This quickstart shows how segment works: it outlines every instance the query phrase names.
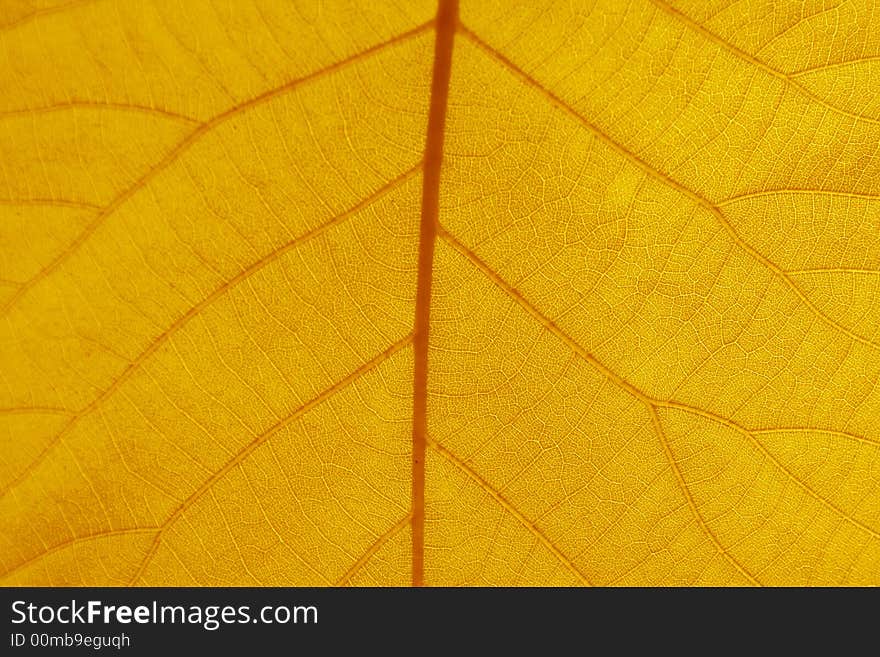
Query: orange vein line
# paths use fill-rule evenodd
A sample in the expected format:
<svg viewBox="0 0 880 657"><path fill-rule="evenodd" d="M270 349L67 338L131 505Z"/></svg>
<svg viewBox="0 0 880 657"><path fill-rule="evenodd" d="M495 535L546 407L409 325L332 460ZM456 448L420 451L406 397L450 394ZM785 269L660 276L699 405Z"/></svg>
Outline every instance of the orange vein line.
<svg viewBox="0 0 880 657"><path fill-rule="evenodd" d="M796 77L823 70L850 65L855 65L867 62L876 61L880 60L880 56L874 55L870 56L860 57L850 60L846 60L824 64L808 68L789 73L789 77Z"/></svg>
<svg viewBox="0 0 880 657"><path fill-rule="evenodd" d="M810 268L806 269L787 270L788 275L819 274L858 274L875 275L880 274L880 270L873 269L851 268Z"/></svg>
<svg viewBox="0 0 880 657"><path fill-rule="evenodd" d="M736 202L759 197L792 195L797 194L821 195L834 197L851 198L871 200L876 200L880 199L880 194L837 191L831 190L786 188L781 188L741 194L724 199L716 204L719 207L728 205Z"/></svg>
<svg viewBox="0 0 880 657"><path fill-rule="evenodd" d="M458 17L458 0L440 0L438 6L430 106L427 129L421 210L418 264L418 274L414 324L413 424L412 439L412 586L424 586L424 562L425 464L427 425L427 388L430 311L433 259L439 214L439 191L449 83L451 74L452 52Z"/></svg>
<svg viewBox="0 0 880 657"><path fill-rule="evenodd" d="M87 202L74 200L56 199L42 199L38 198L26 199L22 199L0 198L0 205L23 206L54 206L99 211L103 210L103 206Z"/></svg>
<svg viewBox="0 0 880 657"><path fill-rule="evenodd" d="M676 190L713 215L737 246L761 263L772 273L781 279L816 316L824 323L843 333L855 341L880 350L880 344L858 334L838 322L825 313L804 293L793 279L781 267L761 253L741 237L716 204L658 169L613 139L554 93L528 74L509 59L486 43L477 35L464 26L459 26L459 31L476 45L511 71L525 83L540 92L558 108L573 117L601 141L654 179Z"/></svg>
<svg viewBox="0 0 880 657"><path fill-rule="evenodd" d="M717 551L723 555L748 581L757 586L761 586L760 582L722 545L715 534L708 525L699 510L675 458L662 427L655 405L649 405L649 411L653 427L662 445L664 453L673 471L678 484L687 501L689 508L703 531L711 540Z"/></svg>
<svg viewBox="0 0 880 657"><path fill-rule="evenodd" d="M846 521L869 534L875 539L880 540L880 534L869 526L852 516L817 492L774 456L757 437L755 432L748 429L731 420L707 411L679 403L670 401L656 405L680 410L705 417L711 420L725 425L747 437L751 444L783 473L811 497L834 512Z"/></svg>
<svg viewBox="0 0 880 657"><path fill-rule="evenodd" d="M15 292L1 308L0 312L6 312L31 288L38 282L47 276L71 255L79 249L106 219L116 211L120 206L176 160L203 136L219 125L249 109L264 103L278 96L292 91L304 84L336 71L350 64L366 58L379 51L400 43L427 30L434 22L430 21L384 42L373 46L320 70L272 89L228 109L202 124L192 131L161 160L129 187L111 201L83 230L70 244L69 246Z"/></svg>
<svg viewBox="0 0 880 657"><path fill-rule="evenodd" d="M880 534L863 523L854 518L812 489L772 455L756 437L754 432L731 420L706 410L671 400L662 400L650 396L606 366L550 319L544 315L516 289L510 285L489 267L479 256L444 229L441 224L437 233L454 248L471 262L493 282L550 332L564 342L571 349L610 381L651 409L670 408L697 415L727 426L748 437L754 447L768 458L771 462L811 496L855 526L867 532L876 538L880 538ZM761 432L769 432L762 428Z"/></svg>
<svg viewBox="0 0 880 657"><path fill-rule="evenodd" d="M475 482L491 496L509 513L513 516L537 538L542 545L546 548L585 585L592 586L592 584L586 576L564 553L559 550L537 526L520 512L499 492L493 487L479 474L449 450L429 437L428 444L436 451Z"/></svg>
<svg viewBox="0 0 880 657"><path fill-rule="evenodd" d="M172 111L159 108L127 103L104 102L81 100L75 100L39 107L0 111L0 118L19 116L28 116L39 113L46 113L76 108L91 109L101 109L131 111L161 116L190 124L198 124L202 123L199 119Z"/></svg>
<svg viewBox="0 0 880 657"><path fill-rule="evenodd" d="M40 406L35 406L31 407L8 407L0 408L0 415L25 414L50 414L66 416L70 416L75 415L75 411L58 407Z"/></svg>
<svg viewBox="0 0 880 657"><path fill-rule="evenodd" d="M59 13L82 6L93 4L97 0L71 0L73 1L60 5L36 10L20 18L13 22L0 26L0 32L11 30L38 18Z"/></svg>
<svg viewBox="0 0 880 657"><path fill-rule="evenodd" d="M113 393L163 344L173 335L208 306L234 287L296 247L344 221L399 186L421 169L421 163L402 174L350 209L319 226L279 247L216 288L213 292L191 308L176 320L150 343L101 394L82 410L72 414L71 419L25 470L0 492L0 497L4 496L24 479L46 456L72 427L84 416L93 410Z"/></svg>
<svg viewBox="0 0 880 657"><path fill-rule="evenodd" d="M281 429L310 411L366 373L372 370L412 343L412 333L400 340L335 383L254 438L205 481L186 499L179 505L157 530L155 539L131 582L133 584L138 581L155 554L165 531L177 521L184 512L221 479Z"/></svg>
<svg viewBox="0 0 880 657"><path fill-rule="evenodd" d="M347 585L351 578L363 568L380 548L410 523L413 514L409 513L400 520L388 530L378 537L350 569L337 581L336 586L340 587Z"/></svg>
<svg viewBox="0 0 880 657"><path fill-rule="evenodd" d="M835 112L863 121L870 123L880 124L880 120L849 111L833 105L814 93L787 74L771 66L754 56L740 49L704 27L682 12L660 0L648 0L653 4L668 15L680 21L693 30L698 32L711 41L719 45L740 58L763 70L778 79L784 82L808 98Z"/></svg>
<svg viewBox="0 0 880 657"><path fill-rule="evenodd" d="M130 528L118 530L111 530L67 540L37 554L14 566L0 575L0 577L5 578L37 561L71 546L106 537L135 534L145 534L154 532L159 528L153 527L148 527L144 528Z"/></svg>
<svg viewBox="0 0 880 657"><path fill-rule="evenodd" d="M643 403L650 405L655 401L625 379L611 370L599 361L588 351L561 329L555 322L544 315L534 306L515 288L510 285L489 267L480 257L451 234L441 225L437 233L456 250L471 261L483 274L497 286L504 291L536 320L552 333L558 337L576 353L613 383L630 394Z"/></svg>
<svg viewBox="0 0 880 657"><path fill-rule="evenodd" d="M844 431L803 427L777 427L779 428L756 429L751 429L750 432L755 435L762 434L785 433L812 433L844 438L870 445L874 447L880 447L880 440L870 438Z"/></svg>

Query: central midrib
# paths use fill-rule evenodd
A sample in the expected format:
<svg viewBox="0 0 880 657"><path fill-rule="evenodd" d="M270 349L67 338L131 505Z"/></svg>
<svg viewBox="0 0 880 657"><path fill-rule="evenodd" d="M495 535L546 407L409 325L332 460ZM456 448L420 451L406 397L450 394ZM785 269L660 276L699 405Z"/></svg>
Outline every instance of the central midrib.
<svg viewBox="0 0 880 657"><path fill-rule="evenodd" d="M431 289L433 274L433 257L438 225L440 178L443 150L445 123L454 36L458 18L458 0L439 0L435 26L435 45L430 103L425 148L419 243L418 272L413 341L414 351L412 459L412 586L424 586L425 464L427 437L427 383Z"/></svg>

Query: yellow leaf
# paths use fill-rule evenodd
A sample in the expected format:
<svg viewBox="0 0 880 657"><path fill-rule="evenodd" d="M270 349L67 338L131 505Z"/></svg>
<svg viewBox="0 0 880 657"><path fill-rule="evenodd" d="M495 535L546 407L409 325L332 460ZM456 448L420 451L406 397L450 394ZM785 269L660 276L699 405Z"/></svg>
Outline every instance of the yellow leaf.
<svg viewBox="0 0 880 657"><path fill-rule="evenodd" d="M880 39L880 18L869 0L844 3L668 0L516 3L494 0L371 2L7 0L0 21L0 419L0 568L5 585L711 585L880 584Z"/></svg>

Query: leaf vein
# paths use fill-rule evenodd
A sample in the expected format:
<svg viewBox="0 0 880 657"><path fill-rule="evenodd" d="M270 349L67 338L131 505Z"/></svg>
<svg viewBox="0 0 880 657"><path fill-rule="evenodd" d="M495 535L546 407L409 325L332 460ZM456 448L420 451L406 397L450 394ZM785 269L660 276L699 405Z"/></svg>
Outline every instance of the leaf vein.
<svg viewBox="0 0 880 657"><path fill-rule="evenodd" d="M296 79L262 93L244 102L235 105L198 126L143 175L111 201L79 234L68 246L12 295L0 309L0 313L5 313L30 289L37 283L48 276L83 245L89 238L121 205L149 183L157 175L173 163L202 137L221 124L245 111L265 103L280 95L291 92L300 86L336 71L348 65L362 60L380 51L403 42L424 32L433 25L433 20L383 42L366 49L320 70Z"/></svg>
<svg viewBox="0 0 880 657"><path fill-rule="evenodd" d="M761 263L772 273L781 279L816 316L825 323L856 341L876 349L880 350L880 344L858 334L830 317L819 308L787 274L785 270L757 250L742 238L716 204L658 169L613 139L576 110L520 68L505 56L487 44L478 35L462 25L461 32L475 44L503 65L508 68L526 84L533 87L544 95L557 107L577 120L589 131L615 151L656 180L675 189L714 216L736 245Z"/></svg>
<svg viewBox="0 0 880 657"><path fill-rule="evenodd" d="M127 103L90 101L86 100L71 100L71 101L38 107L9 110L0 110L0 118L5 118L19 116L30 116L34 114L47 113L75 109L98 109L128 111L160 116L181 122L190 125L203 123L199 119L163 108Z"/></svg>
<svg viewBox="0 0 880 657"><path fill-rule="evenodd" d="M654 429L662 445L664 454L672 469L678 484L696 521L715 546L716 550L747 579L754 585L761 586L760 582L731 553L725 548L712 530L699 510L670 447L656 410L656 406L650 405L649 411Z"/></svg>
<svg viewBox="0 0 880 657"><path fill-rule="evenodd" d="M721 46L741 59L758 67L780 80L806 97L834 112L865 122L875 124L880 124L880 120L840 108L828 102L798 82L791 76L767 64L761 60L735 46L704 27L680 11L660 0L648 0L654 5L672 17L680 21L713 42Z"/></svg>
<svg viewBox="0 0 880 657"><path fill-rule="evenodd" d="M438 234L463 255L525 310L597 370L611 381L647 406L650 409L671 408L691 413L728 426L734 430L747 436L754 447L810 495L857 527L880 539L880 534L868 526L848 514L812 489L774 457L769 452L750 430L735 422L710 411L672 400L661 400L649 395L606 366L535 307L517 290L508 284L471 250L440 226Z"/></svg>
<svg viewBox="0 0 880 657"><path fill-rule="evenodd" d="M342 577L336 582L335 586L340 587L348 585L350 581L358 572L362 570L374 555L392 538L407 526L409 525L412 519L411 511L402 518L374 541L362 555Z"/></svg>
<svg viewBox="0 0 880 657"><path fill-rule="evenodd" d="M144 528L131 528L116 530L110 530L66 540L30 557L2 573L1 577L5 579L17 572L36 562L64 549L78 544L92 541L100 538L123 535L152 534L159 528L153 527L146 527Z"/></svg>
<svg viewBox="0 0 880 657"><path fill-rule="evenodd" d="M153 543L132 580L132 585L139 580L158 549L165 531L175 523L183 514L188 509L207 492L211 491L214 485L233 469L247 459L251 454L279 431L307 413L356 380L380 365L412 343L412 334L409 334L326 389L320 394L308 401L255 437L203 483L171 513L159 528Z"/></svg>
<svg viewBox="0 0 880 657"><path fill-rule="evenodd" d="M64 435L82 418L111 396L134 372L174 334L211 304L237 285L296 247L346 220L355 214L402 184L421 169L421 162L405 172L350 209L276 249L216 288L212 293L193 306L154 339L135 359L131 361L117 378L87 406L72 415L71 419L25 470L0 492L0 497L4 496L28 476L33 470L61 440Z"/></svg>
<svg viewBox="0 0 880 657"><path fill-rule="evenodd" d="M584 573L557 547L553 543L539 527L520 512L503 495L490 485L488 481L453 453L430 436L426 436L426 441L429 446L464 473L482 488L504 509L513 516L541 542L554 556L562 564L578 578L584 585L589 586L593 585Z"/></svg>

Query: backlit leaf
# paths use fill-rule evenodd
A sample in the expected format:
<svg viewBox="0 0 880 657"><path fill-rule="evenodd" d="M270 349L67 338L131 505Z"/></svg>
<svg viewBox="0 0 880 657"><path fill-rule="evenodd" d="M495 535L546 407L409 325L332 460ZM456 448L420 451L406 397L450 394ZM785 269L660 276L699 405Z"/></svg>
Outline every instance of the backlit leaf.
<svg viewBox="0 0 880 657"><path fill-rule="evenodd" d="M770 585L880 584L880 17L869 0L842 3L668 0L514 3L495 0L377 2L5 0L0 7L0 562L4 584L173 585Z"/></svg>

